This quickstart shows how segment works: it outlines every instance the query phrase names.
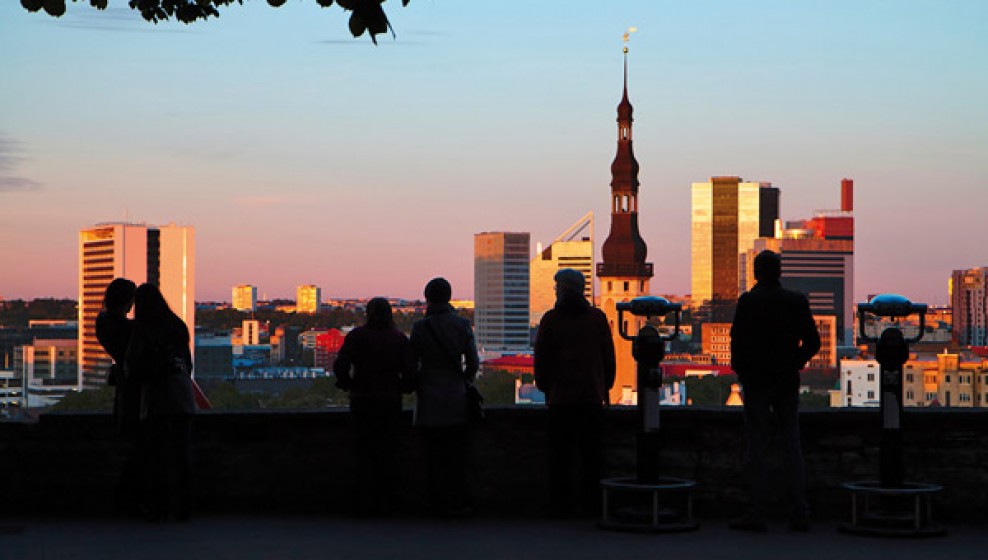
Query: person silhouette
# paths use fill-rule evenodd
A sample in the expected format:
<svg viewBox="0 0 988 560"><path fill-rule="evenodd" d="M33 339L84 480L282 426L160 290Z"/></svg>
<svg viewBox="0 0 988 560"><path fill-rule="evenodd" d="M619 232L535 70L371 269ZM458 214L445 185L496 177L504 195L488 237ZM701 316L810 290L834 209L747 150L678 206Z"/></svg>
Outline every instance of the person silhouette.
<svg viewBox="0 0 988 560"><path fill-rule="evenodd" d="M399 438L402 419L402 391L407 388L414 373L414 365L408 338L394 326L392 309L387 299L376 297L367 302L365 325L357 327L347 334L333 366L339 388L349 392L351 419L354 427L356 512L360 515L388 514L394 510L398 503L399 488L397 479Z"/></svg>
<svg viewBox="0 0 988 560"><path fill-rule="evenodd" d="M107 384L114 387L113 415L119 431L129 444L126 461L118 483L116 501L118 509L131 513L140 513L142 494L141 485L144 469L143 460L145 453L139 428L140 386L134 379L126 377L124 368L126 355L133 327L133 321L127 316L133 306L136 284L125 278L115 278L107 287L104 295L102 309L95 320L95 330L98 341L113 361L108 374Z"/></svg>
<svg viewBox="0 0 988 560"><path fill-rule="evenodd" d="M450 303L452 286L443 278L434 278L427 283L424 292L427 304L426 317L414 323L410 341L417 364L415 422L424 440L431 511L435 515L455 517L469 515L474 511L468 483L470 435L467 412L467 384L473 380L479 368L479 359L472 328L468 320L458 316Z"/></svg>
<svg viewBox="0 0 988 560"><path fill-rule="evenodd" d="M126 357L126 374L140 382L140 409L141 427L148 449L149 521L166 521L172 514L177 521L187 521L191 513L191 421L195 412L189 330L183 321L169 307L157 286L146 283L138 287L135 293L135 314L134 327Z"/></svg>
<svg viewBox="0 0 988 560"><path fill-rule="evenodd" d="M602 435L604 408L616 374L615 352L608 322L604 313L590 305L584 296L585 277L575 269L562 269L555 274L556 304L543 317L540 323L534 348L534 375L537 386L546 396L548 411L549 490L551 506L555 515L564 517L584 513L595 506L603 466ZM577 473L576 464L582 464L582 470Z"/></svg>
<svg viewBox="0 0 988 560"><path fill-rule="evenodd" d="M820 349L820 340L806 295L781 287L781 257L768 249L758 254L754 260L755 286L739 298L731 331L731 364L743 388L743 406L747 447L745 466L751 494L748 509L744 516L731 522L730 527L734 529L759 532L767 530L765 519L767 502L772 489L766 457L770 419L774 416L779 429L788 465L791 530L806 531L810 529L810 511L806 496L804 466L800 441L798 408L799 400L799 372Z"/></svg>

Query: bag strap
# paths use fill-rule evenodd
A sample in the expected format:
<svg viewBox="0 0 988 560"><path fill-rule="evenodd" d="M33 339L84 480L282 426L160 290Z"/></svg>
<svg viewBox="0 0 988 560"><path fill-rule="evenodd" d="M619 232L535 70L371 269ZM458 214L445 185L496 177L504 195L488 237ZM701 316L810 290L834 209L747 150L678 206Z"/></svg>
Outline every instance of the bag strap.
<svg viewBox="0 0 988 560"><path fill-rule="evenodd" d="M459 372L462 376L463 371L462 364L454 356L450 349L436 331L430 319L426 318L424 320L426 328L441 350L455 370Z"/></svg>

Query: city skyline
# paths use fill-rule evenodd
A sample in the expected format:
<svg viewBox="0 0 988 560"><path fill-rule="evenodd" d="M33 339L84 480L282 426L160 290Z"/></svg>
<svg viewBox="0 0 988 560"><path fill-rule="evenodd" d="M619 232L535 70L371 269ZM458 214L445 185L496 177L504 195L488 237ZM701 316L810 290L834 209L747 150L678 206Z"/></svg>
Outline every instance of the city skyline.
<svg viewBox="0 0 988 560"><path fill-rule="evenodd" d="M114 1L110 14L95 14L87 5L70 3L63 19L28 13L15 3L0 5L0 38L7 86L0 94L0 259L6 264L0 272L0 298L75 297L76 231L96 223L129 220L196 226L200 300L227 300L234 285L248 282L270 297L291 297L297 284L312 282L334 296L421 297L421 286L434 275L449 277L457 298L473 297L471 238L479 231L528 231L534 243L547 241L588 209L605 217L621 61L620 34L634 24L629 64L641 177L642 233L656 267L651 292L685 294L690 292L690 183L725 174L774 183L784 193L780 217L787 221L839 206L834 188L844 176L856 180L855 301L886 290L917 300L945 304L950 271L988 264L980 217L988 206L987 109L988 77L972 69L988 67L988 41L977 23L988 17L988 7L975 2L883 2L793 6L783 2L673 4L633 2L568 9L562 4L450 5L420 2L388 10L398 39L382 38L380 48L348 37L341 14L303 1L272 10L262 2L233 7L205 25L148 24Z"/></svg>

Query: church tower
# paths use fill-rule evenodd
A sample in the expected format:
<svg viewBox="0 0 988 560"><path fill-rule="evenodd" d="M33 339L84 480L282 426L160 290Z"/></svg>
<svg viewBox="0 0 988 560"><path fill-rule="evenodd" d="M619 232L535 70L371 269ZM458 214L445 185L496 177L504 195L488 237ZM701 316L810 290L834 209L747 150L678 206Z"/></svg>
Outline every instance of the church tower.
<svg viewBox="0 0 988 560"><path fill-rule="evenodd" d="M602 262L597 265L597 274L600 284L600 304L609 321L617 359L617 372L615 382L610 394L610 402L618 404L632 404L631 395L636 389L636 364L631 353L631 343L622 339L619 332L616 304L649 294L649 283L653 273L653 264L645 262L648 249L638 230L638 177L639 165L632 150L632 106L628 98L627 81L627 46L624 46L624 83L623 96L617 109L618 138L616 155L611 167L611 223L610 230L602 249ZM626 332L632 335L637 333L645 320L625 314Z"/></svg>

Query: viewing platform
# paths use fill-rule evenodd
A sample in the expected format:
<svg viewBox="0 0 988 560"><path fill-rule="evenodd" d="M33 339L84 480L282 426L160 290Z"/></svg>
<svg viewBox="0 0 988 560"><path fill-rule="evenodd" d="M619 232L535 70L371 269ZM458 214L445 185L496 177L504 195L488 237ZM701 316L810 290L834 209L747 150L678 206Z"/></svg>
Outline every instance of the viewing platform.
<svg viewBox="0 0 988 560"><path fill-rule="evenodd" d="M798 558L802 560L872 560L889 557L898 560L927 560L931 558L970 560L983 558L988 545L988 530L970 523L953 527L946 538L925 540L868 538L839 534L834 523L818 523L810 533L792 533L782 523L772 524L767 534L731 532L724 522L705 522L697 532L653 535L599 531L590 520L559 521L481 517L467 520L449 521L414 518L392 518L381 520L359 520L327 516L221 516L197 517L187 524L152 525L122 520L43 519L22 521L22 534L0 534L0 550L4 559L145 560L251 560L316 559L491 560L549 558L584 560L651 558L741 559L746 558Z"/></svg>

